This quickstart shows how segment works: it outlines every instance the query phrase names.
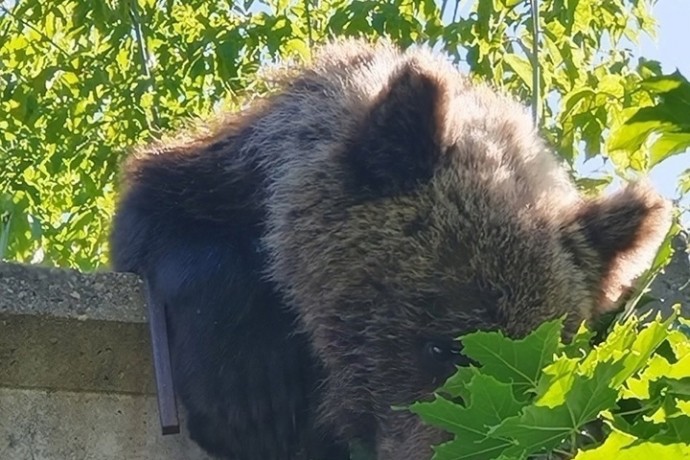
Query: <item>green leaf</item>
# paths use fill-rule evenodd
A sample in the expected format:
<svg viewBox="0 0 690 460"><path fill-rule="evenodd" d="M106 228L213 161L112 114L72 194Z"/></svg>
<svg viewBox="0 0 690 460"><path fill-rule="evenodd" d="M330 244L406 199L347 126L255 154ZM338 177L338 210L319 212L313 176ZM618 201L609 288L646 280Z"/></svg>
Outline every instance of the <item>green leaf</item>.
<svg viewBox="0 0 690 460"><path fill-rule="evenodd" d="M690 147L690 82L677 72L670 75L652 77L642 81L639 86L657 96L657 103L650 107L642 107L626 120L618 129L614 130L608 141L609 151L621 150L632 153L642 148L645 143L649 143L650 155L650 166L654 166L673 155L683 152Z"/></svg>
<svg viewBox="0 0 690 460"><path fill-rule="evenodd" d="M568 94L564 96L563 101L563 107L564 107L562 116L567 117L580 102L585 101L589 99L591 100L596 94L593 89L589 88L581 88Z"/></svg>
<svg viewBox="0 0 690 460"><path fill-rule="evenodd" d="M613 459L619 460L664 459L690 459L690 444L684 443L664 444L664 443L641 440L636 437L614 429L614 430L606 439L603 444L594 449L579 452L574 458L574 460L590 460Z"/></svg>
<svg viewBox="0 0 690 460"><path fill-rule="evenodd" d="M530 62L525 58L521 56L514 54L508 54L503 57L504 60L520 78L530 91L532 91L532 66Z"/></svg>
<svg viewBox="0 0 690 460"><path fill-rule="evenodd" d="M527 406L520 415L509 418L490 432L490 436L512 439L514 445L507 449L504 454L518 456L553 449L566 440L577 434L582 426L596 418L600 412L613 407L617 399L618 391L611 387L611 379L620 372L623 367L621 363L599 363L590 376L574 375L570 388L562 388L566 393L562 404L553 407L534 405Z"/></svg>
<svg viewBox="0 0 690 460"><path fill-rule="evenodd" d="M611 176L607 176L602 178L595 178L591 177L577 178L576 181L577 186L585 191L585 193L590 193L594 195L598 195L603 192L603 190L611 184L613 177Z"/></svg>
<svg viewBox="0 0 690 460"><path fill-rule="evenodd" d="M568 358L563 356L544 368L543 374L539 380L536 393L535 404L539 406L555 407L564 403L566 395L572 387L579 361L577 358Z"/></svg>
<svg viewBox="0 0 690 460"><path fill-rule="evenodd" d="M678 187L681 194L686 194L690 192L690 168L688 168L682 173L681 174L679 178L679 183Z"/></svg>
<svg viewBox="0 0 690 460"><path fill-rule="evenodd" d="M673 132L660 134L658 138L655 140L650 149L650 166L656 165L668 158L674 155L685 152L688 149L690 149L690 130L687 132Z"/></svg>
<svg viewBox="0 0 690 460"><path fill-rule="evenodd" d="M650 398L650 385L657 380L662 380L664 383L663 388L672 388L673 386L668 379L674 379L683 382L690 377L690 344L684 334L678 330L670 331L666 342L670 343L674 356L673 362L658 354L651 357L643 371L638 375L626 381L626 390L624 394L628 397L635 397L641 399L646 399Z"/></svg>
<svg viewBox="0 0 690 460"><path fill-rule="evenodd" d="M468 388L469 383L476 374L477 376L478 370L473 366L459 367L456 372L446 381L439 391L446 394L451 398L461 397L463 401L468 401L470 394Z"/></svg>
<svg viewBox="0 0 690 460"><path fill-rule="evenodd" d="M685 101L690 101L690 82L677 71L672 74L656 76L652 77L641 82L641 87L659 94L672 93L678 96Z"/></svg>
<svg viewBox="0 0 690 460"><path fill-rule="evenodd" d="M514 398L511 386L486 375L475 375L467 386L467 391L469 395L467 407L460 406L440 397L429 403L416 403L410 407L411 411L419 415L426 422L444 429L456 435L456 440L437 446L434 460L455 459L477 459L488 458L491 453L497 455L510 444L507 440L487 438L489 430L507 418L516 415L523 405Z"/></svg>
<svg viewBox="0 0 690 460"><path fill-rule="evenodd" d="M500 332L489 332L473 333L462 337L463 349L463 354L480 363L482 374L489 375L504 383L512 385L517 398L523 399L536 388L541 369L552 362L560 342L560 336L563 324L561 319L544 323L528 336L520 340L512 340L506 337Z"/></svg>
<svg viewBox="0 0 690 460"><path fill-rule="evenodd" d="M675 321L676 315L672 314L665 322L657 321L646 324L641 331L637 332L639 322L637 318L631 317L624 323L617 323L604 342L595 348L583 361L581 366L585 371L593 369L602 362L611 360L620 362L621 366L619 374L612 378L611 386L616 388L642 368L648 361L653 353L668 336L671 323Z"/></svg>

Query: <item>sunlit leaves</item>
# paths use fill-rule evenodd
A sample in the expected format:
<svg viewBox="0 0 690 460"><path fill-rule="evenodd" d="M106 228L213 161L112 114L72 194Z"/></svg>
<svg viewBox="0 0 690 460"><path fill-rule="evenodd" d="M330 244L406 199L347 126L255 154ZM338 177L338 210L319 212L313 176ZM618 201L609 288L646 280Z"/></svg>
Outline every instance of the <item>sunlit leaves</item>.
<svg viewBox="0 0 690 460"><path fill-rule="evenodd" d="M137 75L131 68L116 68L126 63L115 58L120 49L127 49L128 39L116 25L125 20L103 2L41 4L19 1L12 10L0 15L0 23L15 36L29 36L29 42L11 41L0 44L0 63L11 70L2 98L0 111L9 115L6 128L14 136L0 143L0 179L15 203L12 212L11 234L6 257L30 261L42 252L50 263L90 268L104 262L104 232L109 223L112 192L115 170L113 161L124 138L135 139L138 132L118 130L115 136L104 136L104 120L115 115L127 120L136 120L137 104L130 98L128 106L118 102L127 91L121 84L132 78L123 76L122 71ZM88 188L92 195L85 200L82 193L88 182L99 185ZM106 199L101 206L95 206L100 196ZM92 219L74 218L88 213ZM117 48L112 41L125 41Z"/></svg>
<svg viewBox="0 0 690 460"><path fill-rule="evenodd" d="M274 55L289 55L297 40L289 16L241 15L227 3L202 1L186 2L169 1L163 9L159 2L130 0L118 2L74 0L49 3L21 0L0 12L0 29L8 39L0 40L0 66L10 71L0 73L0 178L3 187L2 205L10 218L3 227L4 257L23 261L40 260L52 264L91 269L107 262L107 239L114 201L120 160L128 149L156 133L178 126L188 117L209 114L217 103L243 89L261 88L252 78L266 54L257 50L266 49Z"/></svg>
<svg viewBox="0 0 690 460"><path fill-rule="evenodd" d="M559 387L564 393L562 403L552 407L536 404L526 405L518 416L507 418L491 430L491 437L502 437L512 440L512 445L502 453L510 458L521 458L527 455L554 449L567 440L572 439L589 422L595 420L601 411L613 407L617 399L617 390L611 383L611 377L620 370L620 362L600 362L589 376L576 371L568 386Z"/></svg>
<svg viewBox="0 0 690 460"><path fill-rule="evenodd" d="M479 460L496 456L511 445L510 440L489 436L491 427L497 426L504 420L518 414L522 406L515 398L510 385L503 383L488 375L477 375L466 385L470 396L466 407L459 406L439 396L431 403L417 403L409 409L421 416L426 423L438 426L456 435L456 440L437 447L436 458L471 459Z"/></svg>
<svg viewBox="0 0 690 460"><path fill-rule="evenodd" d="M650 15L650 4L646 2L629 2L622 0L608 3L606 8L602 8L597 0L566 1L562 0L540 1L540 32L539 51L541 123L547 137L558 146L558 153L572 165L582 154L587 158L607 153L605 140L609 129L622 122L619 113L630 107L638 108L651 103L651 97L641 98L635 95L636 84L641 78L630 61L630 53L615 46L623 35L634 41L643 33L653 34L655 25ZM458 58L465 58L473 72L507 88L526 102L530 101L533 83L531 65L533 36L530 13L531 1L492 2L474 2L471 16L461 19L445 32L446 49ZM637 169L647 168L647 164L635 158L630 159L626 157L619 162ZM612 38L614 47L608 51L603 44Z"/></svg>
<svg viewBox="0 0 690 460"><path fill-rule="evenodd" d="M559 345L561 325L559 321L552 321L541 325L532 335L520 340L512 340L506 337L500 332L480 332L469 334L463 338L463 353L468 357L483 364L483 370L501 382L512 385L515 395L520 399L524 399L530 390L534 390L542 368L551 363Z"/></svg>
<svg viewBox="0 0 690 460"><path fill-rule="evenodd" d="M654 105L640 108L633 112L618 129L614 131L608 141L610 150L636 153L643 148L647 149L649 157L648 161L650 168L672 155L683 152L690 147L690 83L680 73L676 72L670 75L652 76L640 82L639 88L650 93L657 100Z"/></svg>
<svg viewBox="0 0 690 460"><path fill-rule="evenodd" d="M579 458L619 458L618 449L634 448L636 453L687 454L690 429L690 367L687 362L690 352L687 336L675 329L677 318L673 315L664 321L659 318L644 324L635 316L617 325L603 343L591 346L592 333L582 326L569 344L560 342L562 322L548 322L522 340L511 340L491 332L477 332L463 338L464 352L477 363L477 367L462 368L441 387L434 401L414 403L409 409L428 423L453 434L452 440L435 447L435 460L500 458L506 460L525 459L533 455L554 453ZM598 438L581 437L592 423L607 424Z"/></svg>
<svg viewBox="0 0 690 460"><path fill-rule="evenodd" d="M681 175L679 179L679 190L681 194L686 194L690 193L690 168L684 171Z"/></svg>
<svg viewBox="0 0 690 460"><path fill-rule="evenodd" d="M609 436L603 444L595 449L580 452L573 460L594 460L614 458L618 460L637 460L645 458L668 459L679 459L690 458L690 444L680 442L669 444L662 442L649 441L642 443L639 442L639 438L621 431L614 430Z"/></svg>

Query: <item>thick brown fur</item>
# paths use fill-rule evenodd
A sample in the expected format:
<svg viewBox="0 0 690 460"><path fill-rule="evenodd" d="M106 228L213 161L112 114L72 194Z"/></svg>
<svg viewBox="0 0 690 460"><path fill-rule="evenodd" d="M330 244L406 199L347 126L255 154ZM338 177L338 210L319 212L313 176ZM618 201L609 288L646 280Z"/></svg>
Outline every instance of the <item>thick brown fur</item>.
<svg viewBox="0 0 690 460"><path fill-rule="evenodd" d="M444 438L440 432L422 425L413 415L390 408L428 395L462 360L448 350L454 337L478 329L498 329L519 338L546 320L565 315L571 332L581 321L618 306L653 257L670 224L670 206L645 183L632 184L614 196L588 200L582 197L536 133L524 108L505 95L469 81L444 60L421 48L403 52L389 44L346 40L323 47L308 67L287 72L279 90L252 110L221 121L207 133L153 146L132 158L126 170L128 188L119 209L113 239L115 269L135 271L156 284L174 330L173 351L176 379L187 409L208 423L190 429L194 438L209 451L235 459L346 458L342 444L356 437L372 445L381 460L430 459L430 446ZM259 452L250 445L261 442L283 446ZM264 299L246 295L247 289L268 289ZM221 331L252 331L234 339ZM202 361L194 372L186 372L193 360ZM275 400L272 406L257 402L266 398ZM211 327L220 321L229 322L221 329ZM223 382L215 374L226 372Z"/></svg>

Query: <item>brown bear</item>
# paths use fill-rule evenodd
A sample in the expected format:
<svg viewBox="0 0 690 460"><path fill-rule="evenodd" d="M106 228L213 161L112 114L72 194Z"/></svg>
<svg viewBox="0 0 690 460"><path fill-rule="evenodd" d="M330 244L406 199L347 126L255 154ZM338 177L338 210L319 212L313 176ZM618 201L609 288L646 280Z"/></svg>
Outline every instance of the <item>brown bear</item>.
<svg viewBox="0 0 690 460"><path fill-rule="evenodd" d="M523 336L542 322L567 314L566 327L571 332L581 321L616 307L654 256L670 224L670 205L643 183L631 184L613 196L595 199L583 198L536 132L525 109L509 97L464 77L446 60L421 46L402 51L389 43L340 40L322 47L309 65L299 69L286 68L276 91L243 113L222 116L204 130L148 146L132 157L125 168L126 190L117 210L112 241L115 270L136 272L148 282L153 300L166 306L174 377L178 394L187 411L190 436L212 455L235 460L348 459L348 441L359 440L372 447L380 460L425 460L445 434L421 424L413 413L391 409L427 396L465 360L455 337L476 330L501 330L513 337Z"/></svg>

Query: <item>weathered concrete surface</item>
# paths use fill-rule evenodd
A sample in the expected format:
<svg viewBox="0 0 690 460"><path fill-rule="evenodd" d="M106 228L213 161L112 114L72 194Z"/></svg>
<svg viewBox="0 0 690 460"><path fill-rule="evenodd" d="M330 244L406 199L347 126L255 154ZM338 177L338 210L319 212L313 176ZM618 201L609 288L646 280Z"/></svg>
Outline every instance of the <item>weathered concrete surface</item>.
<svg viewBox="0 0 690 460"><path fill-rule="evenodd" d="M7 263L0 263L0 313L43 315L80 319L132 322L146 322L146 314L141 283L135 275L107 272L98 272L86 274L77 271Z"/></svg>
<svg viewBox="0 0 690 460"><path fill-rule="evenodd" d="M82 274L75 271L0 263L0 460L200 460L208 458L188 437L184 429L184 413L181 412L182 434L162 436L158 416L145 305L140 281L132 275L109 273Z"/></svg>
<svg viewBox="0 0 690 460"><path fill-rule="evenodd" d="M174 436L161 436L158 421L156 400L153 396L60 392L0 388L0 459L7 460L211 460L197 446L189 441L185 433Z"/></svg>
<svg viewBox="0 0 690 460"><path fill-rule="evenodd" d="M14 315L0 312L0 387L33 388L44 388L55 390L109 392L155 395L155 389L150 350L149 332L146 323L128 323L124 322L80 320L42 315Z"/></svg>

